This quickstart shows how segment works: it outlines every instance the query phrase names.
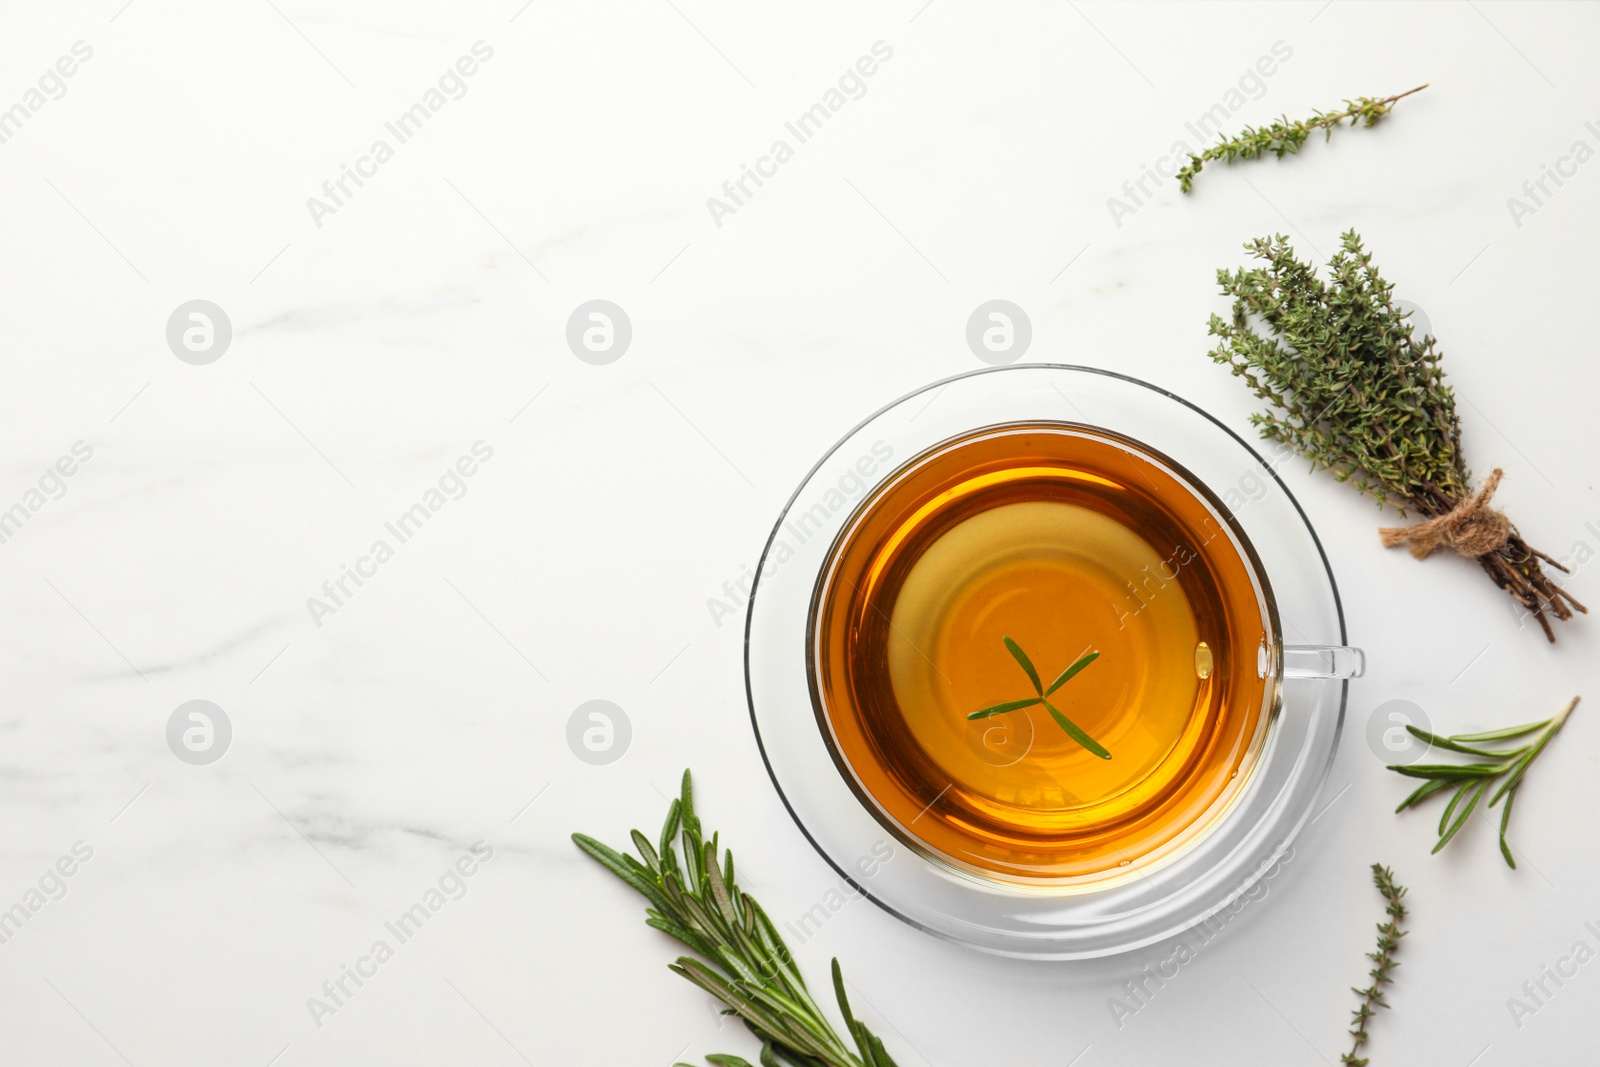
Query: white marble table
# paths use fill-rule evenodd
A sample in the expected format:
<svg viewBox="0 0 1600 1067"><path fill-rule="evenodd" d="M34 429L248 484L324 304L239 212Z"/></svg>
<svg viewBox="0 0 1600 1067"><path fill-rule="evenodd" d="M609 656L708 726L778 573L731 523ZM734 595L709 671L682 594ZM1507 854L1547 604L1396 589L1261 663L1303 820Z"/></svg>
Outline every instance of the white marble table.
<svg viewBox="0 0 1600 1067"><path fill-rule="evenodd" d="M0 112L6 340L0 400L4 710L0 714L0 907L25 910L0 948L0 1026L8 1062L73 1065L668 1063L752 1046L665 966L674 948L643 926L639 902L576 853L567 834L655 830L681 768L697 771L703 804L775 918L801 916L836 883L782 810L755 753L742 692L738 584L792 486L836 435L882 403L930 380L980 366L963 334L971 310L996 297L1023 307L1034 331L1026 358L1107 366L1165 385L1246 430L1251 399L1205 357L1216 267L1237 265L1245 238L1278 230L1325 255L1352 225L1443 341L1475 468L1506 467L1500 498L1533 542L1557 554L1600 552L1594 445L1594 250L1600 235L1600 78L1592 61L1600 8L1575 4L967 5L917 0L866 5L308 3L96 2L5 7ZM865 903L844 907L800 952L819 985L837 953L900 1064L1315 1064L1336 1061L1378 908L1365 868L1381 859L1412 887L1414 918L1390 1012L1373 1025L1374 1064L1498 1065L1582 1061L1600 1000L1600 965L1569 958L1577 941L1600 949L1596 715L1583 706L1524 791L1513 830L1523 869L1502 867L1487 824L1431 859L1431 819L1390 814L1401 791L1365 738L1375 708L1403 698L1457 730L1542 716L1596 685L1597 619L1570 624L1552 648L1469 563L1382 551L1371 504L1296 463L1284 472L1331 550L1355 641L1369 650L1321 814L1260 902L1128 1016L1109 1004L1163 949L1087 964L1017 964L932 941ZM1234 126L1426 82L1389 121L1287 160L1207 173L1190 198L1154 172L1216 105ZM623 758L591 766L568 749L568 717L587 700L614 701L632 726ZM625 309L632 341L614 362L578 359L565 340L573 310L599 298ZM197 699L221 708L232 731L220 760L186 763L167 742L174 710ZM1549 967L1574 971L1518 1019L1507 1004ZM1569 586L1600 601L1590 566Z"/></svg>

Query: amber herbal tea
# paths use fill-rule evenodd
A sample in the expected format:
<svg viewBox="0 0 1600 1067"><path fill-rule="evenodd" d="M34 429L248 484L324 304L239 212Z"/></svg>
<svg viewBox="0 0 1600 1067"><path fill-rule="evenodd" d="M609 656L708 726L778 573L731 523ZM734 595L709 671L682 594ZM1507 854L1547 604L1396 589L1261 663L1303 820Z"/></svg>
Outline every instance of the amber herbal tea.
<svg viewBox="0 0 1600 1067"><path fill-rule="evenodd" d="M865 804L898 838L971 874L1012 883L1072 884L1120 876L1176 852L1215 822L1244 783L1267 732L1274 694L1261 649L1269 637L1270 597L1225 509L1170 460L1105 431L1062 422L989 427L944 444L909 462L864 502L840 536L818 586L811 622L812 683L821 726L841 771ZM1078 671L1052 692L1045 689L1073 664ZM1029 705L969 719L983 708Z"/></svg>

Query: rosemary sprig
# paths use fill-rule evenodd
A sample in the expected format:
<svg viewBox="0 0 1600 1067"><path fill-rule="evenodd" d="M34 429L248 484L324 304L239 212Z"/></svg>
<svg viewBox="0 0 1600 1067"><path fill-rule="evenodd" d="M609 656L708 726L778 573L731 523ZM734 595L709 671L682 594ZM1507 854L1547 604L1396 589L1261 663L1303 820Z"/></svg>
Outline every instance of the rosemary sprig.
<svg viewBox="0 0 1600 1067"><path fill-rule="evenodd" d="M1390 765L1389 769L1408 777L1423 779L1423 783L1396 808L1397 813L1453 786L1456 790L1439 821L1439 840L1432 850L1435 855L1456 835L1497 777L1506 776L1485 807L1491 808L1504 799L1499 831L1499 848L1507 864L1515 870L1516 862L1505 838L1514 801L1529 768L1564 724L1580 700L1576 697L1549 720L1489 732L1442 737L1408 724L1407 731L1434 748L1481 757L1483 761L1458 764ZM1536 735L1524 745L1513 749L1492 749L1481 747L1485 743L1529 736Z"/></svg>
<svg viewBox="0 0 1600 1067"><path fill-rule="evenodd" d="M1380 99L1365 97L1344 101L1345 109L1328 113L1318 110L1313 118L1292 123L1286 115L1265 127L1257 128L1248 126L1236 137L1222 140L1198 154L1190 154L1190 163L1176 173L1182 192L1189 193L1194 179L1208 161L1232 162L1259 158L1269 153L1279 158L1299 152L1314 130L1325 130L1325 139L1330 139L1334 128L1348 118L1352 127L1361 125L1372 126L1391 110L1396 102L1428 87L1426 83L1409 91Z"/></svg>
<svg viewBox="0 0 1600 1067"><path fill-rule="evenodd" d="M1351 1050L1341 1056L1341 1063L1350 1067L1366 1067L1369 1059L1355 1055L1368 1041L1367 1025L1378 1009L1389 1007L1383 996L1383 986L1391 984L1393 968L1399 965L1393 957L1400 940L1405 934L1400 925L1408 914L1402 900L1408 890L1394 881L1393 871L1374 862L1371 869L1375 885L1386 901L1387 922L1379 924L1376 951L1366 954L1373 964L1369 972L1371 983L1366 989L1352 988L1361 999L1358 1008L1352 1013Z"/></svg>
<svg viewBox="0 0 1600 1067"><path fill-rule="evenodd" d="M1271 410L1250 417L1264 438L1283 444L1388 506L1420 513L1429 521L1397 532L1407 536L1425 526L1436 527L1431 536L1475 560L1499 587L1509 592L1539 622L1550 642L1556 640L1548 615L1564 620L1587 609L1543 571L1542 562L1566 571L1554 558L1532 548L1503 514L1487 506L1493 475L1475 495L1463 455L1460 422L1433 337L1417 335L1353 230L1342 236L1342 250L1329 261L1330 280L1322 281L1312 264L1297 261L1286 237L1256 239L1244 246L1262 266L1217 273L1221 290L1234 301L1229 320L1212 314L1208 330L1220 343L1208 354L1215 362L1229 366ZM1413 542L1413 555L1429 551Z"/></svg>
<svg viewBox="0 0 1600 1067"><path fill-rule="evenodd" d="M1055 721L1072 739L1098 757L1108 760L1112 758L1108 751L1056 708L1047 698L1054 693L1100 656L1099 651L1091 651L1081 656L1058 675L1047 688L1043 687L1038 672L1022 648L1008 635L1002 638L1005 646L1027 676L1035 692L1035 697L998 703L968 714L966 719L974 720L1042 705Z"/></svg>
<svg viewBox="0 0 1600 1067"><path fill-rule="evenodd" d="M583 834L571 835L577 846L649 901L647 924L688 946L700 958L681 956L670 968L726 1005L726 1013L739 1016L762 1043L761 1067L896 1067L880 1039L852 1015L837 958L832 965L834 991L855 1051L842 1040L811 996L792 955L760 904L737 885L731 850L720 853L717 834L706 840L694 809L690 773L684 771L680 797L672 801L657 844L635 829L630 836L641 858L619 852ZM706 1058L720 1067L752 1067L744 1058L719 1053Z"/></svg>

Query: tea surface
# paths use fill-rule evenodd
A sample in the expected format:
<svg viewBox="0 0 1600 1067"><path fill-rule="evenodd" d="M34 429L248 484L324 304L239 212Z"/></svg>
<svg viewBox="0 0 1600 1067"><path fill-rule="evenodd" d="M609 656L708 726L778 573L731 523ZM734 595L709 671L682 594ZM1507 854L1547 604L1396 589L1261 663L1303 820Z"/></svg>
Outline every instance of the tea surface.
<svg viewBox="0 0 1600 1067"><path fill-rule="evenodd" d="M1237 788L1266 729L1265 686L1256 669L1263 608L1250 572L1224 524L1167 465L1130 444L1082 427L1042 424L984 430L917 458L864 504L837 546L814 612L815 679L825 732L856 791L896 834L973 873L1010 881L1092 879L1172 848L1207 824ZM1045 684L1086 651L1100 656L1050 697L1051 703L1112 754L1103 760L1069 737L1041 705L969 722L968 712L1035 695L1031 681L1003 644L1007 636L1027 651Z"/></svg>

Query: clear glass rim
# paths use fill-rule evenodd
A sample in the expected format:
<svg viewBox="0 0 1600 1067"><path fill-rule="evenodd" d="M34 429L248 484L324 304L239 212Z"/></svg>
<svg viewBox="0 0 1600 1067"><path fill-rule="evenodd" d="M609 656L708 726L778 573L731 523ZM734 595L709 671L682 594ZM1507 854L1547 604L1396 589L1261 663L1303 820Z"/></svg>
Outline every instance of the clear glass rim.
<svg viewBox="0 0 1600 1067"><path fill-rule="evenodd" d="M837 768L861 803L887 831L908 848L959 875L985 884L997 882L1010 888L1031 888L1054 893L1096 892L1144 876L1199 844L1230 810L1252 782L1278 724L1283 661L1273 652L1283 643L1278 608L1266 570L1244 528L1207 484L1176 459L1119 431L1082 422L1035 420L982 425L933 445L904 462L855 506L828 550L812 597L808 621L807 664L812 700L820 728ZM909 828L900 824L869 791L842 749L817 678L816 665L819 617L838 565L838 553L886 490L940 453L960 442L988 434L1012 433L1034 428L1082 434L1098 439L1162 470L1219 520L1252 585L1263 631L1259 664L1264 684L1256 726L1240 765L1241 772L1192 824L1126 866L1071 878L1007 876L981 871L919 839Z"/></svg>
<svg viewBox="0 0 1600 1067"><path fill-rule="evenodd" d="M1222 432L1264 470L1293 509L1316 552L1330 594L1340 644L1348 644L1348 628L1337 583L1328 555L1304 508L1272 466L1253 445L1205 409L1175 393L1137 377L1097 367L1057 362L1033 362L966 371L925 384L885 403L851 426L811 464L779 511L758 562L747 605L743 656L747 707L761 759L778 797L803 837L843 881L882 910L911 926L945 940L1003 954L1026 955L989 948L923 923L878 896L829 854L800 816L778 776L768 752L756 708L751 661L751 636L759 594L770 556L782 530L783 521L817 473L858 433L906 401L966 379L1024 371L1053 370L1094 375L1126 383L1182 405ZM1209 919L1254 885L1266 872L1265 865L1236 885L1225 901L1194 915L1184 925L1121 946L1123 951L1146 945ZM1335 758L1348 699L1348 683L1341 680L1332 743L1315 776L1319 793ZM1287 828L1279 846L1280 852L1296 838L1312 814L1309 807ZM1077 953L1052 958L1077 958ZM1104 955L1099 950L1081 955Z"/></svg>

